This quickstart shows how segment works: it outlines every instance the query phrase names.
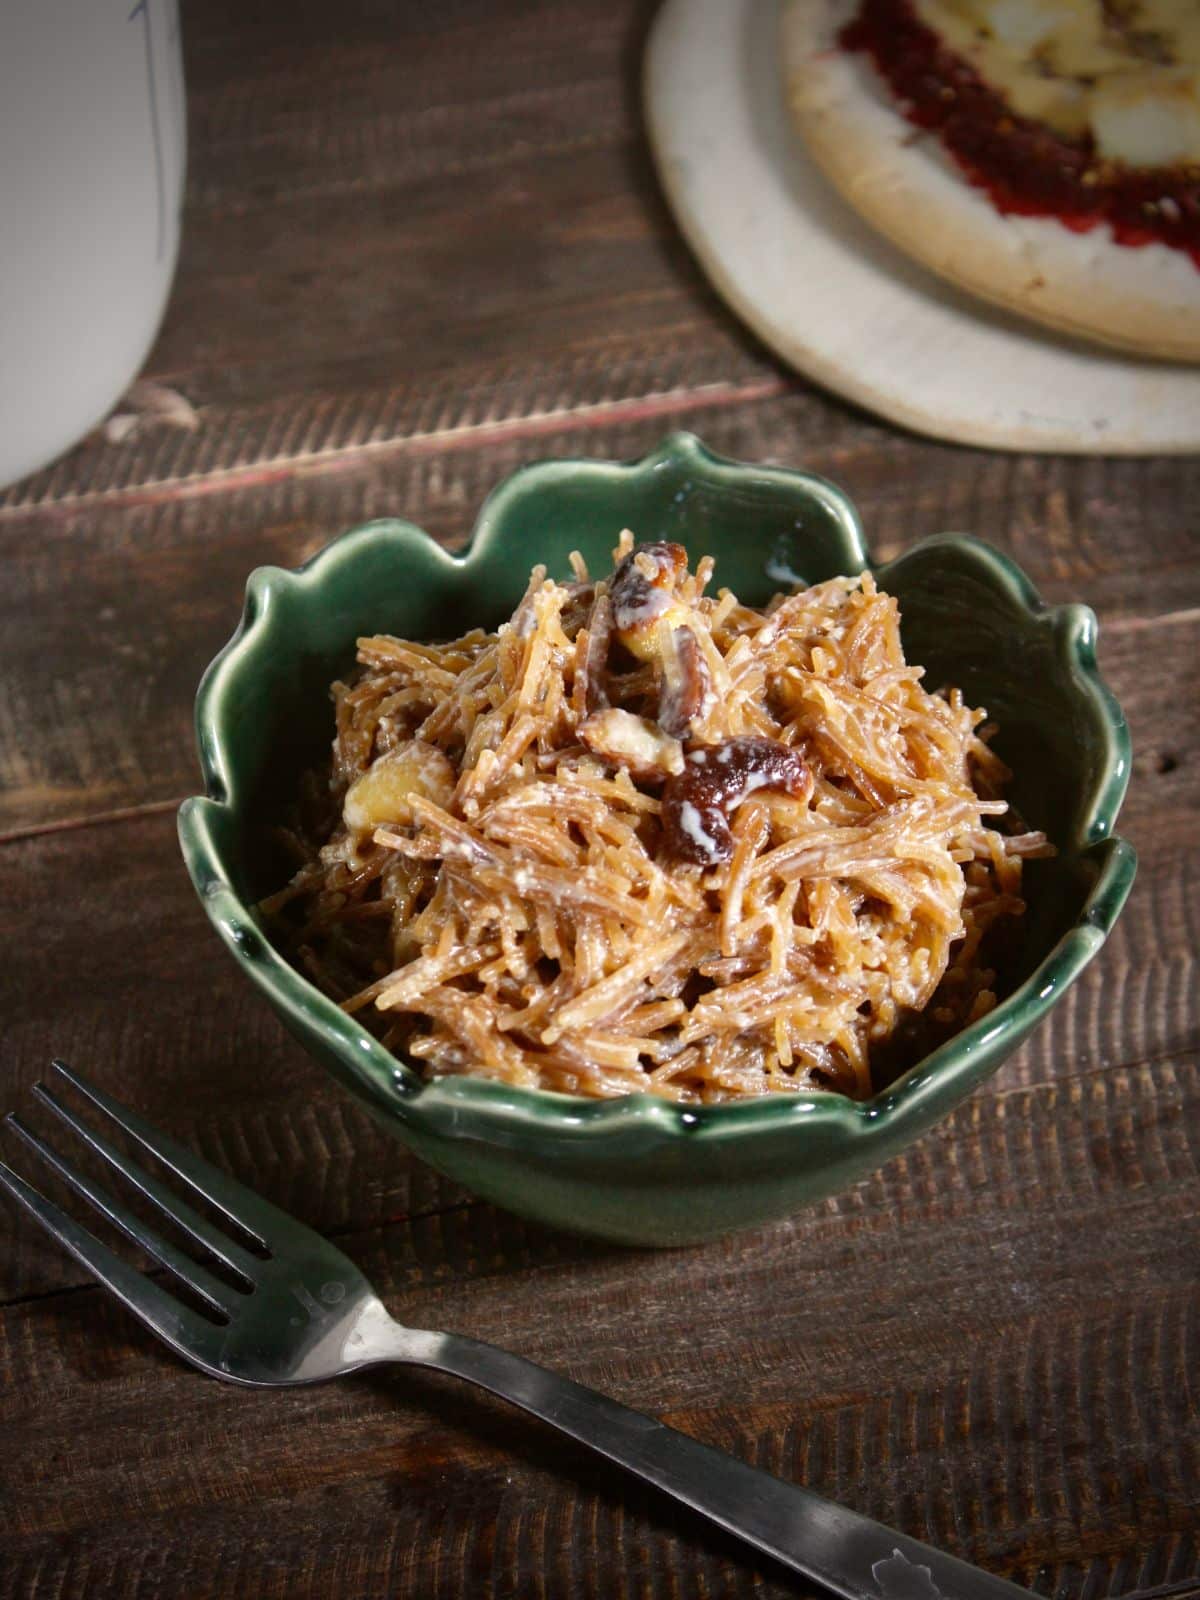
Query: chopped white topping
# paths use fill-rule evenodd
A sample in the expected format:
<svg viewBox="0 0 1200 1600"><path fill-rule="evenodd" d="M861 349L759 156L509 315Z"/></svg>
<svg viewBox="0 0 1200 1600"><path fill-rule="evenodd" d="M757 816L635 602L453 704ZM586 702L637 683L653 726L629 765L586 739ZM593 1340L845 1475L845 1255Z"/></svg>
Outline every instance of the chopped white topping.
<svg viewBox="0 0 1200 1600"><path fill-rule="evenodd" d="M695 805L685 800L680 808L679 820L682 831L692 843L709 855L715 858L719 853L718 843L704 827L701 814Z"/></svg>
<svg viewBox="0 0 1200 1600"><path fill-rule="evenodd" d="M1070 18L1070 6L1056 6L1049 0L987 0L979 7L993 35L1010 47L1030 51L1050 37L1063 22Z"/></svg>
<svg viewBox="0 0 1200 1600"><path fill-rule="evenodd" d="M1136 0L1136 4L1104 5L1098 0L916 0L917 13L951 49L964 56L1016 114L1037 119L1067 138L1093 134L1100 157L1134 167L1168 166L1200 160L1200 12L1195 0Z"/></svg>
<svg viewBox="0 0 1200 1600"><path fill-rule="evenodd" d="M1161 72L1152 76L1149 72L1110 77L1093 91L1091 121L1098 148L1102 156L1134 166L1165 166L1200 160L1200 107L1196 77L1190 74L1167 75Z"/></svg>

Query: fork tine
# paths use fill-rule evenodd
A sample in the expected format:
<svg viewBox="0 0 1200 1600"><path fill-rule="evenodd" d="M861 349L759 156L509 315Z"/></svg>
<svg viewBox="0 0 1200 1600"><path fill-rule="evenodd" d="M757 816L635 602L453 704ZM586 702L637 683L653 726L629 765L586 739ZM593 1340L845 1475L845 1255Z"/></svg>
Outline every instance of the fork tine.
<svg viewBox="0 0 1200 1600"><path fill-rule="evenodd" d="M32 1094L72 1129L77 1136L121 1174L163 1213L171 1219L191 1238L251 1284L254 1276L254 1258L181 1198L101 1135L81 1121L40 1083L33 1087Z"/></svg>
<svg viewBox="0 0 1200 1600"><path fill-rule="evenodd" d="M137 1317L184 1358L205 1370L210 1370L204 1360L195 1352L211 1346L219 1330L119 1257L0 1160L0 1183L72 1256Z"/></svg>
<svg viewBox="0 0 1200 1600"><path fill-rule="evenodd" d="M58 1154L11 1112L4 1119L4 1123L15 1131L33 1151L65 1180L72 1189L162 1265L207 1302L221 1316L231 1316L238 1292L225 1284L117 1202L76 1168L71 1162Z"/></svg>
<svg viewBox="0 0 1200 1600"><path fill-rule="evenodd" d="M261 1244L264 1249L281 1253L327 1251L331 1248L318 1233L180 1145L97 1088L58 1058L51 1063L55 1071L160 1161L194 1192L215 1206L230 1222Z"/></svg>
<svg viewBox="0 0 1200 1600"><path fill-rule="evenodd" d="M78 1072L56 1057L51 1064L56 1072L157 1158L196 1193L215 1206L236 1226L252 1237L264 1248L271 1248L265 1229L288 1231L296 1238L311 1232L248 1188L172 1140L150 1124L91 1084Z"/></svg>

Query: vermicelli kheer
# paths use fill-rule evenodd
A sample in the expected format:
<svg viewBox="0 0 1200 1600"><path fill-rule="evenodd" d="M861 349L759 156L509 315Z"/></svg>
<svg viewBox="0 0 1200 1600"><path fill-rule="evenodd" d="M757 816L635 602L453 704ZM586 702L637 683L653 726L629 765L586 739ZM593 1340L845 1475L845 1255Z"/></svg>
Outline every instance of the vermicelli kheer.
<svg viewBox="0 0 1200 1600"><path fill-rule="evenodd" d="M263 905L291 954L326 992L433 1075L471 1073L533 1087L604 1097L642 1091L694 1103L817 1087L866 1097L904 1051L923 1050L986 1012L997 999L985 939L998 920L1020 917L1022 859L1050 851L1043 834L1016 831L1000 793L1009 773L988 745L984 718L953 687L929 693L901 651L898 604L866 574L836 579L750 609L726 590L707 598L711 559L690 573L680 545L635 543L623 533L608 577L594 581L576 555L573 582L555 582L538 566L513 617L493 634L477 630L445 645L363 637L354 680L333 685L337 722L331 771L310 787L306 824L289 835L302 863L290 885Z"/></svg>

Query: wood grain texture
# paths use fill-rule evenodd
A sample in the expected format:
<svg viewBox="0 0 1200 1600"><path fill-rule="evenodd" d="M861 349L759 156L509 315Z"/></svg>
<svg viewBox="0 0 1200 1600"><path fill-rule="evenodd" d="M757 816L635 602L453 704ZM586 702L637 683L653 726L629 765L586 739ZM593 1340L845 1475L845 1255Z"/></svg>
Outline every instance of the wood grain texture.
<svg viewBox="0 0 1200 1600"><path fill-rule="evenodd" d="M349 25L358 42L273 37L269 51L230 71L231 47L185 28L192 152L183 249L169 317L150 362L153 375L183 391L202 414L201 432L112 447L97 441L9 492L3 504L44 503L146 482L198 475L420 431L467 425L480 398L499 415L588 405L605 390L620 400L671 384L671 345L699 346L719 358L730 337L705 337L712 299L667 220L645 157L636 106L635 47L642 25L629 8L475 6L471 16L427 15L418 26L392 8ZM296 84L319 73L323 92L298 94ZM763 358L741 356L741 368L762 372Z"/></svg>
<svg viewBox="0 0 1200 1600"><path fill-rule="evenodd" d="M146 375L183 392L200 413L195 432L149 426L119 445L97 437L0 496L0 1015L0 1109L22 1108L53 1053L73 1060L166 1129L342 1243L407 1320L487 1337L1061 1600L1194 1600L1200 1593L1200 576L1200 462L996 456L907 437L787 375L716 301L674 231L651 178L637 106L636 66L653 5L637 0L447 0L442 4L190 1L183 7L191 125L188 197L178 283ZM977 533L1014 555L1051 601L1084 600L1101 616L1101 665L1130 717L1136 764L1121 824L1142 857L1131 901L1103 953L1024 1049L950 1119L854 1188L773 1227L686 1252L642 1254L550 1234L477 1202L406 1155L291 1042L212 937L177 854L172 807L196 785L190 703L203 666L233 629L251 567L300 562L341 530L375 515L409 516L451 547L462 542L488 489L536 456L634 457L683 425L729 456L811 466L849 489L881 559L946 528ZM0 1600L341 1600L401 1596L408 1600L729 1600L809 1594L808 1587L496 1403L441 1380L386 1373L289 1395L227 1390L183 1368L0 1200Z"/></svg>
<svg viewBox="0 0 1200 1600"><path fill-rule="evenodd" d="M348 1235L344 1243L403 1317L417 1325L455 1328L505 1343L722 1446L998 1569L1053 1569L1053 1580L1129 1557L1134 1529L1137 1560L1165 1568L1200 1512L1200 1396L1192 1387L1200 1356L1200 1301L1194 1271L1200 1236L1192 1195L1200 1170L1200 1062L1195 1057L978 1098L913 1151L855 1190L776 1227L669 1258L562 1242L481 1205ZM14 1546L25 1554L86 1532L112 1499L110 1437L127 1429L120 1491L127 1518L184 1526L219 1497L246 1505L278 1495L293 1501L360 1478L366 1501L392 1494L414 1534L435 1505L443 1515L530 1482L508 1557L512 1593L539 1574L548 1594L568 1593L561 1567L541 1568L535 1515L571 1520L578 1511L574 1485L555 1482L564 1450L536 1438L539 1430L433 1380L374 1376L290 1397L222 1390L180 1367L95 1290L10 1307L0 1318L0 1456L13 1476L7 1501ZM600 1499L593 1553L550 1541L560 1560L594 1560L612 1538L611 1500L628 1503L605 1470L583 1468ZM172 1418L174 1448L167 1460L144 1415L148 1396ZM647 1499L641 1517L670 1528L672 1519ZM426 1562L419 1592L438 1593ZM298 1431L318 1447L290 1449Z"/></svg>
<svg viewBox="0 0 1200 1600"><path fill-rule="evenodd" d="M273 1197L327 1232L443 1204L456 1191L414 1164L312 1066L230 962L196 901L178 853L170 812L89 828L57 830L11 841L4 848L10 925L28 926L72 884L71 915L55 918L34 942L17 940L0 972L0 1008L8 1018L4 1084L13 1104L24 1097L54 1054L105 1074L115 1093L137 1096L144 1112L250 1182L270 1182ZM1194 823L1200 808L1200 620L1161 627L1175 635L1180 693L1168 701L1140 670L1142 630L1114 630L1104 663L1126 704L1140 765L1121 824L1142 854L1130 902L1100 957L993 1084L1000 1088L1169 1058L1200 1048L1200 852ZM80 1280L73 1265L39 1248L35 1270L25 1254L32 1241L23 1230L0 1276L0 1300ZM60 986L46 973L69 974L70 1004L64 1008Z"/></svg>
<svg viewBox="0 0 1200 1600"><path fill-rule="evenodd" d="M0 835L182 797L196 786L190 704L204 667L236 626L247 573L263 562L294 566L344 529L374 516L405 515L451 545L464 541L485 494L519 465L540 455L630 458L651 448L674 425L691 425L718 451L747 459L801 463L842 483L860 507L873 549L884 559L933 531L972 531L1013 554L1050 600L1085 600L1102 616L1104 665L1121 697L1137 691L1143 622L1168 615L1178 619L1163 638L1182 672L1194 673L1195 623L1200 617L1200 544L1185 518L1189 493L1200 503L1200 464L1185 461L1164 475L1157 462L1029 461L907 440L864 420L842 416L812 394L792 393L738 404L719 394L702 407L562 426L540 439L495 438L424 453L398 449L234 485L212 485L110 504L64 505L0 518L0 555L8 565L0 606L8 670L0 681Z"/></svg>
<svg viewBox="0 0 1200 1600"><path fill-rule="evenodd" d="M274 45L231 72L225 32L202 10L189 39L193 133L192 189L177 291L148 373L181 389L200 410L197 432L158 427L115 446L96 438L0 497L0 551L7 573L0 609L10 668L0 683L0 833L178 799L194 785L189 704L203 668L235 624L246 574L264 560L294 565L343 529L374 515L403 514L452 544L464 539L484 495L518 465L542 455L636 456L674 426L695 426L715 448L750 459L803 463L838 479L859 502L873 547L885 557L929 531L970 530L1013 552L1052 598L1086 599L1106 620L1200 607L1194 514L1200 463L999 457L906 438L787 377L716 303L687 258L655 196L631 103L630 64L641 15L571 6L548 37L542 10L477 8L427 24L360 17L325 65L324 93L311 108L295 92L319 52L312 36ZM586 159L549 156L561 120L572 115L612 137ZM324 192L373 142L375 165L336 213ZM446 80L467 46L483 48L496 73L465 80L448 102ZM499 184L458 168L469 150L494 153L509 178Z"/></svg>

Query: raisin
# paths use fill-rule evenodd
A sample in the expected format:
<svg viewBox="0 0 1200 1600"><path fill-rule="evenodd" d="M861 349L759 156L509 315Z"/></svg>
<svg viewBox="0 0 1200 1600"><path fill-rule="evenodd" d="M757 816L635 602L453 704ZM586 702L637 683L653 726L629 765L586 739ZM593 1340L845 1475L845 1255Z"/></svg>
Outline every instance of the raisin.
<svg viewBox="0 0 1200 1600"><path fill-rule="evenodd" d="M812 772L796 749L762 736L742 736L727 740L718 745L697 747L686 754L683 772L668 778L662 797L662 817L667 851L678 859L711 867L729 860L734 850L729 816L750 794L763 789L807 797L812 791Z"/></svg>

